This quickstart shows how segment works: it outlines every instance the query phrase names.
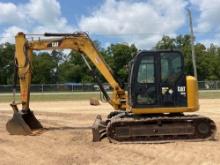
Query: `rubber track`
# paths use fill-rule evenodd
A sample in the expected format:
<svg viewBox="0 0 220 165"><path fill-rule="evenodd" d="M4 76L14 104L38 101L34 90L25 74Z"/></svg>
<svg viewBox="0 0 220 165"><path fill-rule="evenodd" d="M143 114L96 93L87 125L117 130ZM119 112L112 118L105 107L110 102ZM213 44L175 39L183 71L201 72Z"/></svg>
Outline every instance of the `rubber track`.
<svg viewBox="0 0 220 165"><path fill-rule="evenodd" d="M214 122L210 119L206 117L195 115L189 115L187 116L178 116L172 117L168 116L156 117L117 117L117 116L110 119L106 128L107 136L110 141L114 143L161 143L177 141L196 141L213 140L215 136L216 130L216 126ZM141 135L141 127L144 127L144 130L151 129L150 127L154 127L156 128L165 125L163 124L168 125L169 131L166 132L166 126L163 129L164 133L158 133L155 129L155 134L151 132L149 135ZM197 125L202 122L209 124L209 131L205 134L201 134L198 130ZM122 131L117 131L118 127L123 127L127 129L128 134L125 133L124 137ZM140 126L140 135L135 135L136 130L131 128L134 126L139 129ZM180 132L177 131L172 134L172 128L178 130L179 128ZM141 124L144 123L144 125Z"/></svg>

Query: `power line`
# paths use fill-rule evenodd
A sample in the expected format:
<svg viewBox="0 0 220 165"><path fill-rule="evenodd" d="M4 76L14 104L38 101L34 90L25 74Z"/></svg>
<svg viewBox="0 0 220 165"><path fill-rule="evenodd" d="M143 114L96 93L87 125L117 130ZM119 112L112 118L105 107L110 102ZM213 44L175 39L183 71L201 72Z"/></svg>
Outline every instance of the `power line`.
<svg viewBox="0 0 220 165"><path fill-rule="evenodd" d="M0 36L0 38L14 38L16 36Z"/></svg>
<svg viewBox="0 0 220 165"><path fill-rule="evenodd" d="M103 34L105 33L89 33L88 31L88 34L96 36L106 36L121 37L137 36L141 36L156 35L172 35L174 34L181 35L181 33L170 32L166 33L154 32L138 33L124 33L120 34L110 33ZM194 31L195 34L220 34L220 30L219 32L215 31L206 32L202 31ZM38 36L44 36L44 34L35 34L29 33L25 35L30 36L37 36L35 37L34 37L35 39ZM15 36L0 36L0 38L15 38ZM186 34L188 33L183 33Z"/></svg>

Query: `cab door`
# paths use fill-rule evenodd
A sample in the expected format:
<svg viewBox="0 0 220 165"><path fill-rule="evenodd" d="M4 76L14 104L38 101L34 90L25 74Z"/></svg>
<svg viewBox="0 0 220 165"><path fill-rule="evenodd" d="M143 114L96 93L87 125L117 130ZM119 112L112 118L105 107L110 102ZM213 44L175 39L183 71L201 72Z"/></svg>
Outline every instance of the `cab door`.
<svg viewBox="0 0 220 165"><path fill-rule="evenodd" d="M158 64L158 53L154 52L143 51L138 54L134 60L133 68L131 69L132 75L130 76L130 80L129 95L131 95L131 97L129 100L132 105L132 107L140 108L144 107L148 107L157 106L159 103L159 89L157 83L158 85L158 77L157 77L159 69L156 67Z"/></svg>
<svg viewBox="0 0 220 165"><path fill-rule="evenodd" d="M160 101L162 106L170 106L168 107L177 106L186 106L186 78L183 69L184 64L183 57L182 53L178 51L163 51L165 52L160 52L160 81L161 99Z"/></svg>

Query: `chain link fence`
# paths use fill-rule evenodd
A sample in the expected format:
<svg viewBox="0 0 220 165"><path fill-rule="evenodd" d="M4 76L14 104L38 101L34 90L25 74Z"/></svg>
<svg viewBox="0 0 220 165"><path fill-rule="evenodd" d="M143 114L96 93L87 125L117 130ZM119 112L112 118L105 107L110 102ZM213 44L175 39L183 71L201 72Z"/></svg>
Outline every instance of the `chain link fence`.
<svg viewBox="0 0 220 165"><path fill-rule="evenodd" d="M49 92L88 92L99 91L99 88L97 84L93 83L68 83L64 84L32 84L31 87L31 92L40 92L44 93ZM11 85L0 85L0 93L7 93L12 91L13 86ZM103 85L106 90L109 91L111 90L110 86L107 84L105 84ZM18 85L16 88L17 92L18 91L20 90Z"/></svg>
<svg viewBox="0 0 220 165"><path fill-rule="evenodd" d="M198 84L199 89L202 90L220 90L220 81L199 81Z"/></svg>
<svg viewBox="0 0 220 165"><path fill-rule="evenodd" d="M97 84L93 83L67 83L63 84L32 84L31 87L31 92L40 92L44 93L49 92L86 92L99 91L99 88ZM199 90L220 90L220 81L199 81L198 84ZM0 93L7 93L12 91L12 85L0 85ZM107 84L103 84L104 88L108 91L112 90L111 89L111 87ZM17 91L19 91L19 87L17 87ZM126 84L125 87L127 86Z"/></svg>

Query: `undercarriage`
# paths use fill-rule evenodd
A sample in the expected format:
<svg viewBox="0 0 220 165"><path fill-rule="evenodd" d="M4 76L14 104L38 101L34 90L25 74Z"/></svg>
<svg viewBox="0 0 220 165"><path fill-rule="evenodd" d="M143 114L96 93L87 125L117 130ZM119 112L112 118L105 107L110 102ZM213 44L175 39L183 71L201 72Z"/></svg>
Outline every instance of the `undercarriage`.
<svg viewBox="0 0 220 165"><path fill-rule="evenodd" d="M135 115L131 113L121 112L113 112L108 116L107 120L102 120L100 115L98 115L94 123L92 128L93 134L93 141L99 141L106 136L110 142L117 143L159 143L177 141L193 141L214 140L215 135L216 131L216 126L214 122L209 118L197 115L172 114L143 115Z"/></svg>

